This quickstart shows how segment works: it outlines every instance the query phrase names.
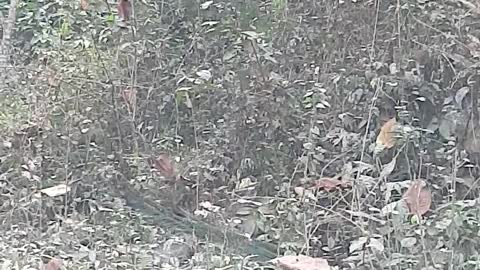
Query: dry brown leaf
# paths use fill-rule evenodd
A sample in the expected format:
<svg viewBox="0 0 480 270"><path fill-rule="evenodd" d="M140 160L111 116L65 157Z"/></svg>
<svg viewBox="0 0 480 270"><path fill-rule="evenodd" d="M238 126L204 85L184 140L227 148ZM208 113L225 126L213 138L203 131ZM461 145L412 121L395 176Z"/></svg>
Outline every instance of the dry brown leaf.
<svg viewBox="0 0 480 270"><path fill-rule="evenodd" d="M63 265L63 261L60 259L56 258L53 258L44 266L44 270L57 270L61 269Z"/></svg>
<svg viewBox="0 0 480 270"><path fill-rule="evenodd" d="M376 141L377 146L383 146L384 149L388 149L392 148L395 144L396 140L395 141L394 133L397 123L395 118L392 118L383 125L377 138Z"/></svg>
<svg viewBox="0 0 480 270"><path fill-rule="evenodd" d="M80 0L80 8L81 10L86 11L88 10L88 6L89 6L88 0Z"/></svg>
<svg viewBox="0 0 480 270"><path fill-rule="evenodd" d="M170 159L167 154L160 154L158 158L152 162L155 169L159 171L164 177L166 177L170 178L175 177L176 174L175 169Z"/></svg>
<svg viewBox="0 0 480 270"><path fill-rule="evenodd" d="M404 193L403 198L407 204L409 209L412 214L420 215L424 215L430 208L432 200L432 196L430 191L426 186L426 182L420 179L416 179L418 180L413 181L407 191Z"/></svg>
<svg viewBox="0 0 480 270"><path fill-rule="evenodd" d="M322 178L315 181L314 187L318 189L323 189L328 192L332 191L338 188L346 188L351 186L351 183L334 178L328 178L324 177L326 178Z"/></svg>
<svg viewBox="0 0 480 270"><path fill-rule="evenodd" d="M322 258L314 258L309 256L301 255L296 256L290 255L288 256L279 257L273 261L276 262L280 269L287 270L329 270L331 269L329 265L327 260Z"/></svg>

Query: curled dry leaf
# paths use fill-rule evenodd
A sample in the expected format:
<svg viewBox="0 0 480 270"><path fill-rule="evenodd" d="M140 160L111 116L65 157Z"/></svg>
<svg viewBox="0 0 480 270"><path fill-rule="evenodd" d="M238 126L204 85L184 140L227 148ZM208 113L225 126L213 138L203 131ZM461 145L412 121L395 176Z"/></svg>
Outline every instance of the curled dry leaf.
<svg viewBox="0 0 480 270"><path fill-rule="evenodd" d="M285 270L329 270L331 269L329 265L327 260L322 258L315 258L308 256L303 255L295 256L292 255L288 256L279 257L273 261L278 265L280 269Z"/></svg>
<svg viewBox="0 0 480 270"><path fill-rule="evenodd" d="M395 144L396 141L394 136L395 134L395 129L397 125L396 119L392 118L384 124L381 128L379 135L377 136L376 143L376 147L382 150L384 149L388 149L392 148Z"/></svg>
<svg viewBox="0 0 480 270"><path fill-rule="evenodd" d="M338 188L344 188L351 187L351 182L344 181L334 178L322 178L315 181L314 187L318 189L323 189L328 192L332 191Z"/></svg>
<svg viewBox="0 0 480 270"><path fill-rule="evenodd" d="M176 174L175 169L170 159L167 154L160 154L158 158L153 161L153 166L162 176L170 178L175 177Z"/></svg>
<svg viewBox="0 0 480 270"><path fill-rule="evenodd" d="M420 179L416 179L418 180L413 181L408 189L404 194L403 197L409 209L412 214L420 215L424 215L430 208L432 200L432 196L430 191L426 186L426 182Z"/></svg>

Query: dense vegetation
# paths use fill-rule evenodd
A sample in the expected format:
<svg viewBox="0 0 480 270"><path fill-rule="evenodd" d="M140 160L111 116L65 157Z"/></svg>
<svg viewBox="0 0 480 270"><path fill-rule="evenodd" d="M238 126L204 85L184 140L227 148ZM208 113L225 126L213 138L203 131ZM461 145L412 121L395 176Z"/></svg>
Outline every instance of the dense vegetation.
<svg viewBox="0 0 480 270"><path fill-rule="evenodd" d="M57 270L59 260L69 269L152 269L167 268L226 269L231 266L249 269L270 264L269 259L288 254L303 254L326 259L336 269L479 269L480 263L478 168L480 149L475 133L480 132L478 106L480 39L480 2L463 0L417 1L220 0L216 1L172 0L133 1L133 16L126 16L113 0L49 1L24 0L17 3L11 40L2 39L3 44L12 43L0 84L0 230L0 265L5 269L29 269L46 263L46 269ZM6 33L10 1L0 0L4 38Z"/></svg>

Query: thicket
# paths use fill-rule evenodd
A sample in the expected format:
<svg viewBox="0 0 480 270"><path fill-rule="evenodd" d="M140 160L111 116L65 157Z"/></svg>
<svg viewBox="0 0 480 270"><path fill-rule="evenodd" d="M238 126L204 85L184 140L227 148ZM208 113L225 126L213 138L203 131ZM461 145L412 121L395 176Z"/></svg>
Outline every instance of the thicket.
<svg viewBox="0 0 480 270"><path fill-rule="evenodd" d="M205 268L256 267L275 255L298 254L324 258L337 269L479 269L478 145L476 139L479 123L478 105L480 40L480 3L465 1L319 1L313 0L171 1L149 0L134 2L133 18L119 23L116 3L109 1L25 1L18 3L11 63L18 77L6 79L0 90L0 219L0 262L5 266L31 267L58 257L70 269L154 269L167 266ZM8 14L8 1L0 0L0 12ZM256 260L242 257L249 254L259 255Z"/></svg>

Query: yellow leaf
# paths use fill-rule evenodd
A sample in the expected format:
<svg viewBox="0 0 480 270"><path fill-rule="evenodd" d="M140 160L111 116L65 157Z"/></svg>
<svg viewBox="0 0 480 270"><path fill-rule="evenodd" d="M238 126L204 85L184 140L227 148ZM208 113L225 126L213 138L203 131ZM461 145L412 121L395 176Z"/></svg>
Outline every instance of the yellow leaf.
<svg viewBox="0 0 480 270"><path fill-rule="evenodd" d="M382 126L379 134L376 140L377 147L381 147L384 149L388 149L392 148L395 144L396 140L394 136L394 132L397 125L396 119L394 118L393 118L388 121Z"/></svg>

